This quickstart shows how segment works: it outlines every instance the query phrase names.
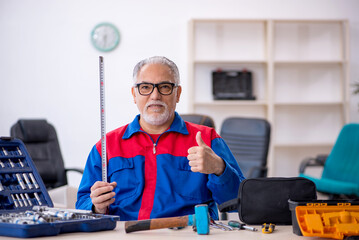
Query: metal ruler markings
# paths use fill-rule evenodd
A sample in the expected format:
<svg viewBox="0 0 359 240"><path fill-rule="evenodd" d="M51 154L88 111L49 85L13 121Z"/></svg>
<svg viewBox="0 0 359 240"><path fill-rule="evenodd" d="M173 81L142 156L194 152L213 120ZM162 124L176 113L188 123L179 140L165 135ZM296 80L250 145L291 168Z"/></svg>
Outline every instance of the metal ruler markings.
<svg viewBox="0 0 359 240"><path fill-rule="evenodd" d="M107 182L107 166L106 145L106 136L105 115L105 95L104 74L104 65L103 56L99 56L99 60L100 80L100 100L101 120L101 147L102 167L102 181Z"/></svg>

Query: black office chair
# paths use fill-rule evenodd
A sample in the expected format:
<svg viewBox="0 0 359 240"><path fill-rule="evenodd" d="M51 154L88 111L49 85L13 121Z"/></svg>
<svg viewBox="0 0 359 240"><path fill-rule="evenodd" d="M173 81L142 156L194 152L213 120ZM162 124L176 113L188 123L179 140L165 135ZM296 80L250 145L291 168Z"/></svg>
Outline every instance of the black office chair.
<svg viewBox="0 0 359 240"><path fill-rule="evenodd" d="M181 118L185 121L187 121L193 123L210 127L215 128L215 124L213 119L209 116L200 114L180 114Z"/></svg>
<svg viewBox="0 0 359 240"><path fill-rule="evenodd" d="M67 185L67 171L74 171L82 174L83 170L75 168L65 168L56 132L55 128L44 119L19 119L11 128L10 133L11 137L17 138L23 141L29 154L33 161L45 185L48 190L62 186Z"/></svg>
<svg viewBox="0 0 359 240"><path fill-rule="evenodd" d="M231 117L226 119L225 119L222 125L220 134L227 144L237 161L243 173L246 178L250 178L267 177L267 158L270 140L270 125L268 121L264 119L235 117Z"/></svg>

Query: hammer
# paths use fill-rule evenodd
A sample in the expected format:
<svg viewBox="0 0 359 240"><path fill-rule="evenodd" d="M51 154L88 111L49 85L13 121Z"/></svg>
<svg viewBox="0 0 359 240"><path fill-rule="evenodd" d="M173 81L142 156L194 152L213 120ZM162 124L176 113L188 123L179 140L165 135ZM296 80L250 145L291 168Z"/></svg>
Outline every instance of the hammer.
<svg viewBox="0 0 359 240"><path fill-rule="evenodd" d="M195 205L195 214L186 216L176 217L162 218L145 220L133 221L125 221L125 229L126 233L138 231L157 229L179 227L194 226L195 230L199 234L203 235L204 234L209 234L209 224L210 222L208 210L208 205L206 204Z"/></svg>

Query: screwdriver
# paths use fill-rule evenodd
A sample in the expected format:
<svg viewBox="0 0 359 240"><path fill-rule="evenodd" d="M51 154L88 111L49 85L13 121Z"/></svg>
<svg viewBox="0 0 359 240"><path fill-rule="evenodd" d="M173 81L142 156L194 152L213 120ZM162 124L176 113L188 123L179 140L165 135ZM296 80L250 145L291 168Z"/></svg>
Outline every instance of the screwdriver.
<svg viewBox="0 0 359 240"><path fill-rule="evenodd" d="M228 223L228 225L233 226L231 227L235 227L239 229L243 229L253 231L258 231L258 229L251 227L247 226L243 223L241 223L237 221L230 220Z"/></svg>

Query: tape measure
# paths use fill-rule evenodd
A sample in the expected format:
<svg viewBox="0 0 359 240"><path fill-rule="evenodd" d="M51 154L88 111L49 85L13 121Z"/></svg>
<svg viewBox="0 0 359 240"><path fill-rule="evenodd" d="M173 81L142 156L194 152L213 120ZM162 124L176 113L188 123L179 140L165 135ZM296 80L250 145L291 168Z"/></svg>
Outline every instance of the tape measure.
<svg viewBox="0 0 359 240"><path fill-rule="evenodd" d="M105 115L105 94L104 73L104 65L103 56L99 56L99 62L100 82L100 112L101 118L101 152L102 162L101 160L102 166L102 181L107 182L107 166L106 145L106 136Z"/></svg>
<svg viewBox="0 0 359 240"><path fill-rule="evenodd" d="M275 224L269 223L270 224L264 223L262 226L262 233L268 234L273 232L275 228Z"/></svg>

